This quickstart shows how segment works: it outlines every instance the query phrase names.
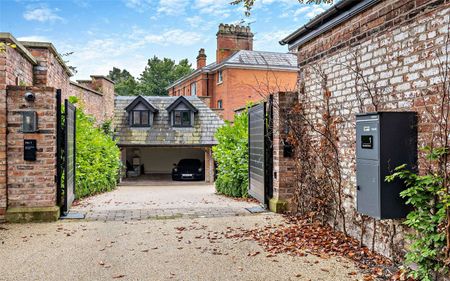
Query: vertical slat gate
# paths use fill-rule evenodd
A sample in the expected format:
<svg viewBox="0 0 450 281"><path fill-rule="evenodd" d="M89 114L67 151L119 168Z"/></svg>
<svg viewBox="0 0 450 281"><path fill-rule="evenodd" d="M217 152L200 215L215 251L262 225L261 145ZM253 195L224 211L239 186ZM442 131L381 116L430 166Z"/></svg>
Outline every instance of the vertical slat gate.
<svg viewBox="0 0 450 281"><path fill-rule="evenodd" d="M75 196L75 178L76 148L76 107L65 99L65 107L64 138L65 136L64 143L65 141L64 150L64 198L63 213L66 214L69 210L74 200Z"/></svg>
<svg viewBox="0 0 450 281"><path fill-rule="evenodd" d="M249 140L248 144L249 148L249 195L255 198L263 204L267 204L266 169L266 135L267 131L266 124L266 103L262 103L250 108L248 112L248 136Z"/></svg>
<svg viewBox="0 0 450 281"><path fill-rule="evenodd" d="M57 89L56 94L56 127L57 131L56 138L56 171L57 175L55 180L57 188L57 205L62 207L63 201L63 189L61 181L63 172L62 146L63 142L63 130L61 106L61 89Z"/></svg>

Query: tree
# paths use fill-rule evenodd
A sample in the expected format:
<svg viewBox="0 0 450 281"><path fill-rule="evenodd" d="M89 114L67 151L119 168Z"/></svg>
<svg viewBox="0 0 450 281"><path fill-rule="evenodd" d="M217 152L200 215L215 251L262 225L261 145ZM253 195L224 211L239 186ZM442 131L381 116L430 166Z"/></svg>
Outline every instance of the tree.
<svg viewBox="0 0 450 281"><path fill-rule="evenodd" d="M125 69L122 70L118 68L114 67L113 68L109 73L107 77L115 82L115 92L119 95L136 95L136 91L137 83L134 77Z"/></svg>
<svg viewBox="0 0 450 281"><path fill-rule="evenodd" d="M149 59L146 67L139 79L139 84L137 88L138 93L144 95L163 96L167 95L166 87L178 79L192 72L191 65L187 59L180 60L178 64L175 63L175 61L168 58L161 59L155 56L153 58Z"/></svg>
<svg viewBox="0 0 450 281"><path fill-rule="evenodd" d="M254 5L256 0L235 0L230 3L233 5L238 5L243 4L244 8L246 9L245 14L247 16L251 15L250 14L250 12ZM333 3L333 0L296 0L300 3L307 4L320 4L322 3L329 4Z"/></svg>

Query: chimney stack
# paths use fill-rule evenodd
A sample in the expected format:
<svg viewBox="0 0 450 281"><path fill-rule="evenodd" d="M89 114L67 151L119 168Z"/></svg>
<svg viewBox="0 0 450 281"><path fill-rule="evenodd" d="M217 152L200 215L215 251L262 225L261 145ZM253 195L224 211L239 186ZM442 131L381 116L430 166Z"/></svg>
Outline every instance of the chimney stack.
<svg viewBox="0 0 450 281"><path fill-rule="evenodd" d="M219 29L217 33L217 41L216 62L219 63L237 51L242 50L253 50L253 34L248 26L221 24L219 25Z"/></svg>
<svg viewBox="0 0 450 281"><path fill-rule="evenodd" d="M199 53L197 57L197 69L199 69L206 66L206 57L207 57L205 53L205 51L202 47L199 51Z"/></svg>

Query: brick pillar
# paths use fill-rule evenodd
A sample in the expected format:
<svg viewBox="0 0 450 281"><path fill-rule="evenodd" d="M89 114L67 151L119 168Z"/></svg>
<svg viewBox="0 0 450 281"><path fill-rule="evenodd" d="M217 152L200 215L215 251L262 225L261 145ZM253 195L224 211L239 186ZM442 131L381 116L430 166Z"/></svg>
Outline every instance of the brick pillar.
<svg viewBox="0 0 450 281"><path fill-rule="evenodd" d="M59 219L59 209L56 205L56 184L55 180L56 172L56 91L50 87L30 87L8 86L6 95L7 101L7 172L8 206L6 214L6 220L11 222L26 221L50 221ZM24 111L36 111L38 118L38 131L34 133L22 133L22 115ZM37 146L36 161L24 161L24 139L36 140ZM35 101L26 101L23 96L27 92L32 92L35 96Z"/></svg>
<svg viewBox="0 0 450 281"><path fill-rule="evenodd" d="M6 52L0 52L0 116L0 221L4 220L5 212L6 214L7 200L6 177L7 166L6 168Z"/></svg>
<svg viewBox="0 0 450 281"><path fill-rule="evenodd" d="M210 148L206 148L205 150L204 148L205 154L205 182L209 183L213 183L214 181L214 162L212 156L212 149Z"/></svg>
<svg viewBox="0 0 450 281"><path fill-rule="evenodd" d="M275 93L273 99L273 149L273 196L269 203L270 210L274 212L282 212L289 211L292 205L292 201L296 183L295 170L295 163L294 158L285 156L285 143L287 135L287 127L285 124L286 113L293 105L297 98L297 93L293 92Z"/></svg>

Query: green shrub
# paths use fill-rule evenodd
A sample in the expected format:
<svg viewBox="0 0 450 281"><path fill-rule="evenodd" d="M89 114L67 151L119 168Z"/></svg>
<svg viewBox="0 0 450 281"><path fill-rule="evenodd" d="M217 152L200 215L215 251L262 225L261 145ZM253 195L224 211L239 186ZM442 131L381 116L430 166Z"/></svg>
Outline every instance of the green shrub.
<svg viewBox="0 0 450 281"><path fill-rule="evenodd" d="M76 198L80 198L102 192L109 191L115 188L118 178L121 164L120 157L120 151L112 137L108 122L99 127L95 125L95 118L84 113L82 105L77 105L76 124L76 185L75 192ZM76 103L77 99L74 97L70 97L70 103Z"/></svg>
<svg viewBox="0 0 450 281"><path fill-rule="evenodd" d="M446 222L446 209L450 207L450 195L446 191L443 175L431 171L424 175L419 175L409 170L406 165L401 165L395 169L393 174L386 177L386 181L389 182L399 179L405 182L407 189L401 192L400 197L407 199L406 204L412 206L413 210L408 214L404 224L413 229L413 233L407 236L411 244L405 257L405 268L409 276L417 280L432 281L436 273L441 274L447 274L449 270L444 261L445 257L444 251L446 246L446 234L444 230ZM430 160L437 160L442 157L447 157L448 150L440 148L432 149L426 146L427 158Z"/></svg>
<svg viewBox="0 0 450 281"><path fill-rule="evenodd" d="M245 112L235 116L234 123L232 124L227 121L225 125L218 129L215 136L219 144L213 147L214 158L217 163L217 178L215 184L217 191L225 195L236 197L248 197L248 115L246 110Z"/></svg>

